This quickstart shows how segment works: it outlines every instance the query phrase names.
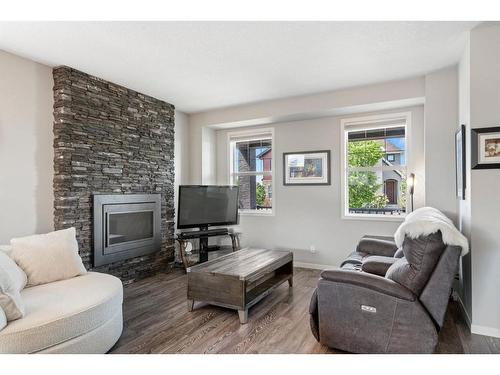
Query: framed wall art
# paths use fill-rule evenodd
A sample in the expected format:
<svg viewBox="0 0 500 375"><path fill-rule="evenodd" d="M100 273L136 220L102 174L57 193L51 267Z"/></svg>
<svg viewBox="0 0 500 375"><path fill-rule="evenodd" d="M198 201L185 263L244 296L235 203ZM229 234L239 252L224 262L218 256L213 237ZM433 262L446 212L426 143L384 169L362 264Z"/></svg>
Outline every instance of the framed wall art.
<svg viewBox="0 0 500 375"><path fill-rule="evenodd" d="M500 168L500 127L490 127L486 128L477 128L471 130L471 165L472 169L489 169Z"/></svg>
<svg viewBox="0 0 500 375"><path fill-rule="evenodd" d="M319 151L289 152L283 154L283 185L331 185L330 156L330 150L321 150Z"/></svg>

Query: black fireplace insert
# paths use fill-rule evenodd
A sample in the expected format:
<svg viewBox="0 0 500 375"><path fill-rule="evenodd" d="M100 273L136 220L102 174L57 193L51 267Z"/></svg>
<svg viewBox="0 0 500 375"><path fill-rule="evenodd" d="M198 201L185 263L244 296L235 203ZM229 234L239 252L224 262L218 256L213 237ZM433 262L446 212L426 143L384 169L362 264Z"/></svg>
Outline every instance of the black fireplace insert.
<svg viewBox="0 0 500 375"><path fill-rule="evenodd" d="M160 250L161 244L161 211L160 194L122 194L104 195L96 194L93 201L94 209L93 225L94 229L94 266L100 266L119 261L152 253Z"/></svg>

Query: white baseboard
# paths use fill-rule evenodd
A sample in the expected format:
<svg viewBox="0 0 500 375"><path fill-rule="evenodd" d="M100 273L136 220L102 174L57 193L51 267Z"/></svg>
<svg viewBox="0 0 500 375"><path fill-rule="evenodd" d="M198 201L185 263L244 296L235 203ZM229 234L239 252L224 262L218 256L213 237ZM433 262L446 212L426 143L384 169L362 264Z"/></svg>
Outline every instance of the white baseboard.
<svg viewBox="0 0 500 375"><path fill-rule="evenodd" d="M472 324L471 319L468 313L462 300L458 294L456 294L457 300L464 316L467 324L471 332L471 333L498 338L500 338L500 329L498 328L489 327Z"/></svg>
<svg viewBox="0 0 500 375"><path fill-rule="evenodd" d="M480 326L478 325L472 324L471 327L471 333L487 336L498 338L500 338L500 329L491 327Z"/></svg>
<svg viewBox="0 0 500 375"><path fill-rule="evenodd" d="M293 261L294 267L304 268L315 269L323 270L326 269L339 268L331 265L308 263Z"/></svg>

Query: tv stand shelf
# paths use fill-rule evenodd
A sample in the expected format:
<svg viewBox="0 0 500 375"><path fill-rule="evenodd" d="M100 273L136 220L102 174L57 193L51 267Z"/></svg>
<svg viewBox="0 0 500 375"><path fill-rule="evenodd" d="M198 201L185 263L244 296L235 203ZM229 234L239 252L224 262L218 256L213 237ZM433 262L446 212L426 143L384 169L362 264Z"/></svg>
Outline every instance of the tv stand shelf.
<svg viewBox="0 0 500 375"><path fill-rule="evenodd" d="M216 236L229 235L229 231L226 227L222 229L212 229L196 231L190 231L182 232L178 233L178 237L184 239L196 239L204 237L211 237Z"/></svg>
<svg viewBox="0 0 500 375"><path fill-rule="evenodd" d="M200 244L199 249L199 259L198 263L205 263L208 259L208 252L212 251L219 250L219 246L208 246L208 238L213 237L228 236L231 238L232 246L232 253L240 249L239 233L230 229L224 228L220 229L214 229L194 231L190 231L180 232L176 234L175 239L179 244L179 254L185 270L197 263L193 263L189 261L189 258L186 253L186 246L189 241L198 239Z"/></svg>

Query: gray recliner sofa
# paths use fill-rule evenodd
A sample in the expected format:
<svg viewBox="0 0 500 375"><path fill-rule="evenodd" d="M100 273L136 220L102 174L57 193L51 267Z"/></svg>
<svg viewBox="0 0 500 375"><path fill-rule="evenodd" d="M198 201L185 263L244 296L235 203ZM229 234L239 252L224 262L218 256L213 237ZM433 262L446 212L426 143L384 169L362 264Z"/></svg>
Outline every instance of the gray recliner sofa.
<svg viewBox="0 0 500 375"><path fill-rule="evenodd" d="M361 239L356 250L342 264L341 268L323 271L310 303L310 319L312 332L318 341L332 348L355 353L433 353L437 344L439 331L443 324L454 277L457 271L461 248L444 244L441 232L437 232L416 238L405 237L402 246L398 249L392 237L366 236Z"/></svg>

